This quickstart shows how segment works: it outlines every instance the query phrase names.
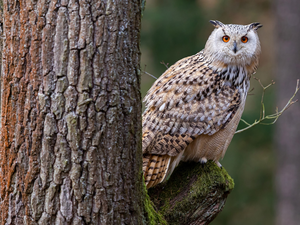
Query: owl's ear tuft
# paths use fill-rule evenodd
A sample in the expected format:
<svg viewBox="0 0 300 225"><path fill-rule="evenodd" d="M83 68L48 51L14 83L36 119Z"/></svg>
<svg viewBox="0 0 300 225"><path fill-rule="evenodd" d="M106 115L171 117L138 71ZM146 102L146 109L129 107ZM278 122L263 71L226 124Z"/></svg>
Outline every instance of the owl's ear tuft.
<svg viewBox="0 0 300 225"><path fill-rule="evenodd" d="M249 26L249 30L253 30L251 29L256 30L262 27L263 25L257 22L253 23L252 22Z"/></svg>
<svg viewBox="0 0 300 225"><path fill-rule="evenodd" d="M212 23L215 28L224 27L225 26L222 22L215 20L211 20L208 22Z"/></svg>

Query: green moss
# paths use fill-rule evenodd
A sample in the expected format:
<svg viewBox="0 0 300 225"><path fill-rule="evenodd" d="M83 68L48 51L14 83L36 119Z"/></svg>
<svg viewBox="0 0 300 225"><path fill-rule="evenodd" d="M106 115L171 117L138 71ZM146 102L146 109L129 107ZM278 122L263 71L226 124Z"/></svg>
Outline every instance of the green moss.
<svg viewBox="0 0 300 225"><path fill-rule="evenodd" d="M189 211L192 205L197 209L206 204L212 204L207 200L207 196L228 194L233 189L234 185L233 179L228 174L224 168L219 168L215 163L210 161L203 166L199 166L199 163L195 163L191 162L187 163L181 163L176 169L167 183L158 186L149 190L149 194L154 203L159 209L159 211L170 224L180 224L183 222L177 218L184 218ZM175 204L169 202L176 198ZM220 204L220 208L224 206L225 202ZM186 193L183 195L184 190Z"/></svg>
<svg viewBox="0 0 300 225"><path fill-rule="evenodd" d="M145 192L145 196L144 205L146 213L147 213L147 217L148 221L147 220L146 224L153 225L167 225L167 223L164 219L163 216L154 209L155 206L154 205L150 199L149 195L148 195L146 187L144 181L143 181Z"/></svg>

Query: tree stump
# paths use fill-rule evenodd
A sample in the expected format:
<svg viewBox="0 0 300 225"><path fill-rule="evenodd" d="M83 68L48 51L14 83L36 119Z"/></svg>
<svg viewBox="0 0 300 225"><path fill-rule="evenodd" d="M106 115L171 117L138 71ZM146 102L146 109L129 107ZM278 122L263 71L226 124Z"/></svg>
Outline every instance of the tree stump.
<svg viewBox="0 0 300 225"><path fill-rule="evenodd" d="M172 225L181 224L201 225L208 224L212 221L223 208L225 204L228 195L234 187L234 181L228 174L224 168L219 168L214 162L210 161L204 165L194 162L182 162L176 169L169 180L166 182L148 190L148 193L158 212L163 216L167 223Z"/></svg>

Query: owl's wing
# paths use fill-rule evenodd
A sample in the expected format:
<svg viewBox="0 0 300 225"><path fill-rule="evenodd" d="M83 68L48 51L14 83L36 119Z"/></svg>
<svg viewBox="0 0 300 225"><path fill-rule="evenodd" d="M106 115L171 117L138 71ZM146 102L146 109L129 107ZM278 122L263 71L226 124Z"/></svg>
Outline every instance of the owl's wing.
<svg viewBox="0 0 300 225"><path fill-rule="evenodd" d="M195 138L202 134L206 134L211 135L224 128L231 121L240 105L241 99L239 91L233 87L226 85L226 81L221 79L221 76L208 68L203 58L201 53L190 57L180 60L166 71L155 83L149 91L145 98L146 104L146 109L143 115L143 154L151 154L175 156L185 149Z"/></svg>

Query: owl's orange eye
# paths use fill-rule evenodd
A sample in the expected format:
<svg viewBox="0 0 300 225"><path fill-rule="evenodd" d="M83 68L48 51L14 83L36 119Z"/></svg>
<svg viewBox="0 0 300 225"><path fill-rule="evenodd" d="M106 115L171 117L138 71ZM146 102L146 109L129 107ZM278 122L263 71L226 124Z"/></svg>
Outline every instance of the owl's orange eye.
<svg viewBox="0 0 300 225"><path fill-rule="evenodd" d="M222 39L224 42L228 42L230 39L230 37L226 35L222 37Z"/></svg>
<svg viewBox="0 0 300 225"><path fill-rule="evenodd" d="M248 38L245 36L244 35L241 39L241 40L243 43L247 43L248 42Z"/></svg>

